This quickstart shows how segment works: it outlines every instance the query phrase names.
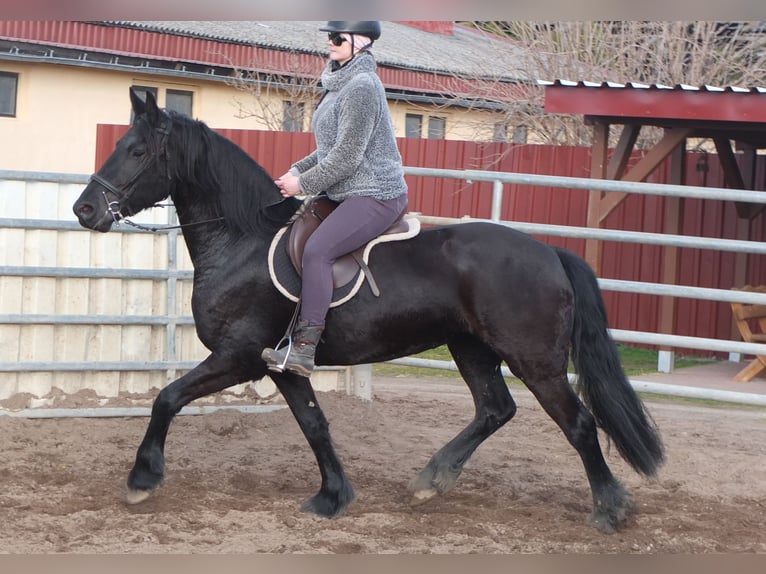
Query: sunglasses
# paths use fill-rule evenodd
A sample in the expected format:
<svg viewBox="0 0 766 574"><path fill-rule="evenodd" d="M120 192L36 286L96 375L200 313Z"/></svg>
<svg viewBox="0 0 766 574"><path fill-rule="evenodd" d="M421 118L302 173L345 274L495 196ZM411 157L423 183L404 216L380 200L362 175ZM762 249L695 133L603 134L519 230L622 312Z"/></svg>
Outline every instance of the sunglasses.
<svg viewBox="0 0 766 574"><path fill-rule="evenodd" d="M327 34L329 40L335 47L341 46L347 39L343 37L340 33L336 32L331 32Z"/></svg>

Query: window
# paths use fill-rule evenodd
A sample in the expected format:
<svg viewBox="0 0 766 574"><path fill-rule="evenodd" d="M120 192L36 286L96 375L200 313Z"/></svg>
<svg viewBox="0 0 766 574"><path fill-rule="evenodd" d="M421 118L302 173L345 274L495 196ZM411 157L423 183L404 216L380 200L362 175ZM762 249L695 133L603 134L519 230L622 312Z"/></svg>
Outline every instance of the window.
<svg viewBox="0 0 766 574"><path fill-rule="evenodd" d="M166 100L165 109L175 111L181 113L192 118L193 102L193 92L189 91L168 89L166 92Z"/></svg>
<svg viewBox="0 0 766 574"><path fill-rule="evenodd" d="M446 125L446 119L441 117L429 117L428 124L428 139L445 139Z"/></svg>
<svg viewBox="0 0 766 574"><path fill-rule="evenodd" d="M302 132L304 124L304 104L290 101L283 101L283 111L282 130L289 132Z"/></svg>
<svg viewBox="0 0 766 574"><path fill-rule="evenodd" d="M410 138L423 138L424 116L420 114L408 113L405 116L405 137ZM427 138L432 139L445 139L446 127L446 119L442 117L430 117L426 116L427 122Z"/></svg>
<svg viewBox="0 0 766 574"><path fill-rule="evenodd" d="M16 117L16 112L17 89L18 81L18 74L6 72L0 72L0 116Z"/></svg>
<svg viewBox="0 0 766 574"><path fill-rule="evenodd" d="M528 140L528 129L526 125L520 124L514 128L512 142L516 144L526 144Z"/></svg>
<svg viewBox="0 0 766 574"><path fill-rule="evenodd" d="M412 114L408 113L405 117L405 137L410 138L420 138L422 134L422 128L423 116L418 114Z"/></svg>
<svg viewBox="0 0 766 574"><path fill-rule="evenodd" d="M151 92L155 99L157 101L158 93L158 88L154 87L139 86L135 85L130 87L141 99L145 101L147 92ZM130 117L130 122L132 125L134 118L134 114L131 108Z"/></svg>
<svg viewBox="0 0 766 574"><path fill-rule="evenodd" d="M493 127L493 141L498 142L508 142L507 128L507 124L504 122L496 122Z"/></svg>

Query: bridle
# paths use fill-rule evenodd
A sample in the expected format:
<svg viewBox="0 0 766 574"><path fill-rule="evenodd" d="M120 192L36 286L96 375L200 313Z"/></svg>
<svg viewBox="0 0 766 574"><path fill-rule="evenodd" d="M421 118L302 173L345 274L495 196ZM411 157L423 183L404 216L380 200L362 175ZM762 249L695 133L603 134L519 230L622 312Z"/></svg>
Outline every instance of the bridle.
<svg viewBox="0 0 766 574"><path fill-rule="evenodd" d="M216 218L184 224L152 227L141 225L124 218L121 213L122 209L121 203L129 199L132 194L132 186L138 179L155 161L164 156L166 160L166 171L168 180L172 179L169 166L170 154L167 147L168 137L172 129L172 119L171 115L165 115L166 120L154 129L160 134L160 139L156 154L149 154L137 170L120 189L107 180L96 173L90 175L89 182L96 182L102 189L100 190L106 206L106 213L110 215L117 226L123 221L132 227L147 231L157 232L163 230L176 229L213 222L222 221L223 217ZM107 196L107 192L112 194L116 199L111 202ZM166 207L160 203L152 207Z"/></svg>

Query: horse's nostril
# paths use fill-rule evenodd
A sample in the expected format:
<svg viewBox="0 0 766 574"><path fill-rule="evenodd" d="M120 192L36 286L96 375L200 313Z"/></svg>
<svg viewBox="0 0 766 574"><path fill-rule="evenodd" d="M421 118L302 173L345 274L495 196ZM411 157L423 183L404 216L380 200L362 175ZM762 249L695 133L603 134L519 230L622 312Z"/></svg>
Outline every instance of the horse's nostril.
<svg viewBox="0 0 766 574"><path fill-rule="evenodd" d="M84 215L85 215L89 214L93 212L93 208L91 205L87 204L82 204L79 208L79 212Z"/></svg>

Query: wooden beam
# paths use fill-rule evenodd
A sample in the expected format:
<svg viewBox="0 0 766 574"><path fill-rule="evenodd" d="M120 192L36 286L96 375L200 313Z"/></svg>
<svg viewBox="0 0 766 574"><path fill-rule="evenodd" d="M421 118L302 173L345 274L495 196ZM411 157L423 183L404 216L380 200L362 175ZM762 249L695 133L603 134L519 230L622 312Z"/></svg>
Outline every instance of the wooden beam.
<svg viewBox="0 0 766 574"><path fill-rule="evenodd" d="M620 179L624 181L631 181L637 182L645 180L677 147L684 143L692 128L672 128L666 130L662 139L626 174ZM607 194L601 199L599 207L599 222L601 222L627 197L627 193L617 192L612 192Z"/></svg>
<svg viewBox="0 0 766 574"><path fill-rule="evenodd" d="M748 144L741 144L740 147L742 151L743 158L741 171L743 183L746 189L755 190L756 168L757 149L753 146Z"/></svg>
<svg viewBox="0 0 766 574"><path fill-rule="evenodd" d="M730 140L721 138L713 138L724 173L726 184L729 188L740 189L746 189L746 183L737 163L735 154L731 146ZM736 228L736 239L746 241L750 239L751 225L752 218L761 210L763 206L739 202L735 202L736 209L739 216ZM747 282L749 254L738 252L735 256L734 287L744 286Z"/></svg>
<svg viewBox="0 0 766 574"><path fill-rule="evenodd" d="M663 234L680 235L683 223L683 212L684 198L678 197L665 197L665 219L663 227ZM679 247L665 246L663 250L662 271L662 284L677 285L680 274L680 264ZM674 334L677 323L677 301L675 297L663 296L660 303L659 329L661 333ZM671 163L670 184L684 185L686 181L685 175L686 171L686 153L685 146L677 146L673 151L671 157ZM663 350L669 350L669 347L662 347Z"/></svg>
<svg viewBox="0 0 766 574"><path fill-rule="evenodd" d="M713 139L724 173L726 185L733 189L745 189L744 180L741 173L734 153L729 140L717 137Z"/></svg>
<svg viewBox="0 0 766 574"><path fill-rule="evenodd" d="M732 148L730 140L722 138L714 138L715 145L724 173L725 180L727 187L734 189L753 189L752 184L752 173L749 173L750 186L745 180L737 162L736 156ZM738 216L745 219L751 219L763 210L764 206L760 204L753 204L742 202L735 202L735 206Z"/></svg>
<svg viewBox="0 0 766 574"><path fill-rule="evenodd" d="M735 255L734 280L734 287L742 287L748 283L748 264L749 256L747 253L737 252ZM744 218L738 218L736 222L736 235L735 239L745 241L750 241L751 222L752 220Z"/></svg>
<svg viewBox="0 0 766 574"><path fill-rule="evenodd" d="M620 138L607 167L606 178L614 180L620 180L623 176L639 134L641 125L624 125L621 133Z"/></svg>
<svg viewBox="0 0 766 574"><path fill-rule="evenodd" d="M591 149L591 160L590 177L594 179L605 179L607 171L608 139L609 133L609 124L597 122L593 126L593 137ZM600 227L601 220L599 208L603 191L592 190L589 194L587 221L588 227ZM600 241L587 238L585 248L585 259L598 275L600 271L602 245Z"/></svg>

